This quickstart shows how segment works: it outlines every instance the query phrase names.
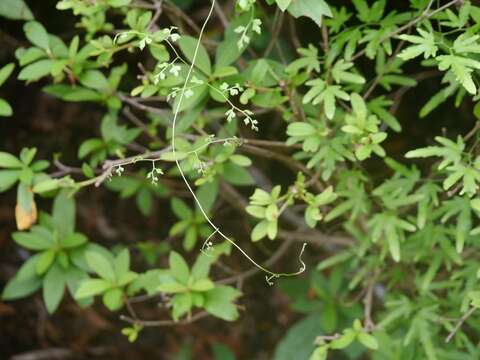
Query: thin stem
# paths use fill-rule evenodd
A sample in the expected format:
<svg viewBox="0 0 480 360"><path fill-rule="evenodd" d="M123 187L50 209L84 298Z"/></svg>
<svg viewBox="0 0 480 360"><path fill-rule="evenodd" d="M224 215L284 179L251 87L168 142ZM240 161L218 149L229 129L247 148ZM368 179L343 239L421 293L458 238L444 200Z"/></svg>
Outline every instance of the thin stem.
<svg viewBox="0 0 480 360"><path fill-rule="evenodd" d="M449 334L445 340L446 343L450 342L453 337L458 331L466 320L478 309L475 307L471 307L459 320L455 326Z"/></svg>
<svg viewBox="0 0 480 360"><path fill-rule="evenodd" d="M272 30L272 36L268 45L264 53L264 58L268 57L273 48L277 42L277 40L281 30L283 24L284 16L283 12L279 10L278 6L275 13L273 32Z"/></svg>
<svg viewBox="0 0 480 360"><path fill-rule="evenodd" d="M170 326L187 325L197 321L211 315L207 312L200 312L181 321L165 320L145 320L137 319L127 316L121 314L120 319L134 325L137 324L146 327L157 327Z"/></svg>

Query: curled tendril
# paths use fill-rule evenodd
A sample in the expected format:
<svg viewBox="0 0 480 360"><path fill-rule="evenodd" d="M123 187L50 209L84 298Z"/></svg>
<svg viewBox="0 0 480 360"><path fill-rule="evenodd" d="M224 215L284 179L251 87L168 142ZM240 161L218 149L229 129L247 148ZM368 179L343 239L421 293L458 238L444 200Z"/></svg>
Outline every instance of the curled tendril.
<svg viewBox="0 0 480 360"><path fill-rule="evenodd" d="M304 244L299 255L299 260L301 264L299 271L290 273L276 273L264 267L258 263L252 258L234 241L223 233L213 222L207 214L188 181L176 155L175 136L177 118L184 98L185 98L188 85L192 76L201 42L206 26L210 19L213 13L215 5L215 0L212 0L210 9L200 31L197 42L185 80L179 94L178 101L174 112L172 124L172 136L171 145L176 165L183 180L202 214L211 227L215 230L210 237L215 234L219 235L233 246L256 267L265 273L267 282L269 285L273 285L273 279L277 279L281 277L289 277L298 275L304 272L306 268L306 266L302 259L302 257L306 244ZM249 115L250 112L245 111L242 113ZM208 247L208 240L204 245ZM257 123L252 123L253 126Z"/></svg>
<svg viewBox="0 0 480 360"><path fill-rule="evenodd" d="M200 251L205 255L210 257L214 255L212 255L213 249L213 243L209 240L218 232L218 228L216 228L214 232L211 234L209 236L204 242Z"/></svg>

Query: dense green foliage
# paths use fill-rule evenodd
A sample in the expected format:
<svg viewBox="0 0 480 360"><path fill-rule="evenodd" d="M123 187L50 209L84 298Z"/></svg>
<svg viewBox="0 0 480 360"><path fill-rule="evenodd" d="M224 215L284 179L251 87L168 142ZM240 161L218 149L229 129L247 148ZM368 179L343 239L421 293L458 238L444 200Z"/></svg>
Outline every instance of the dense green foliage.
<svg viewBox="0 0 480 360"><path fill-rule="evenodd" d="M56 312L67 290L80 307L92 306L97 296L111 312L120 311L127 325L122 332L133 342L150 326L190 323L211 315L224 321L241 321L250 311L239 312L243 299L256 294L242 293L241 283L252 276L265 276L265 287L275 286L289 298L292 310L304 315L277 346L274 359L479 359L480 353L476 308L480 306L480 292L475 249L480 245L480 203L479 106L480 34L480 7L469 1L412 0L401 1L245 0L212 2L117 0L60 0L56 9L76 17L75 32L66 35L49 32L49 24L38 22L23 0L3 0L0 9L1 21L24 21L23 34L29 45L15 50L15 60L0 69L0 85L13 75L28 86L40 81L43 92L63 102L94 103L104 114L97 128L91 128L67 166L59 153L36 161L38 144L28 142L18 155L0 151L0 192L17 191L15 243L29 251L29 257L2 291L2 300L20 299L41 290L48 313ZM141 215L150 219L154 202L161 201L169 216L161 225L172 242L124 244L121 235L110 249L99 239L89 239L76 225L76 201L86 192L102 191L101 186L122 198L133 198ZM421 141L398 147L394 141L410 137L401 113L405 93L418 93L408 124L433 123L442 111L453 117L441 131L432 126ZM142 299L162 298L169 311L159 311L158 319L140 319L135 309ZM203 8L201 23L195 24L181 8ZM16 111L1 97L0 116L7 117ZM236 224L224 220L225 207L236 211ZM164 20L165 8L179 16ZM227 264L243 272L233 274Z"/></svg>

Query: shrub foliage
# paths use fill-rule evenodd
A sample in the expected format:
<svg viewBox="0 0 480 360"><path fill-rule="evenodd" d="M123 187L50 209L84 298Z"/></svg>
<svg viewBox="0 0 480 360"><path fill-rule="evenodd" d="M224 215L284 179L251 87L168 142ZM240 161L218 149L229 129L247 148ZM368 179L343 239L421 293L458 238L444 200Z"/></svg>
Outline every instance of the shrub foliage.
<svg viewBox="0 0 480 360"><path fill-rule="evenodd" d="M39 22L23 0L1 0L1 22L23 22L23 43L0 72L0 84L17 81L32 86L63 104L81 103L103 113L99 124L91 124L78 149L58 149L54 155L38 151L32 141L17 153L0 152L0 191L17 193L12 209L18 229L10 237L30 255L3 289L2 300L16 300L40 291L49 314L56 311L68 293L82 307L92 306L97 297L110 312L119 312L126 325L122 332L133 342L149 327L189 323L210 316L226 321L242 321L249 311L238 312L245 298L256 295L242 291L239 281L262 275L272 296L279 296L273 285L289 298L292 310L303 315L277 346L274 359L479 359L476 307L480 306L479 273L475 250L480 244L480 199L477 194L480 182L479 130L480 8L474 1L411 0L407 1L253 0L221 1L57 0L56 11L66 13L76 24L66 33L56 33L49 21ZM164 203L160 229L170 241L126 243L120 235L114 244L89 236L77 221L76 204L86 192L108 191L124 200L131 198L144 218L158 217L154 202ZM161 297L169 310L159 310L157 319L143 319L136 311L141 301ZM15 113L6 94L0 101L2 122ZM184 9L200 9L201 18L192 19ZM419 139L414 139L418 127L427 127ZM433 124L447 117L443 130Z"/></svg>

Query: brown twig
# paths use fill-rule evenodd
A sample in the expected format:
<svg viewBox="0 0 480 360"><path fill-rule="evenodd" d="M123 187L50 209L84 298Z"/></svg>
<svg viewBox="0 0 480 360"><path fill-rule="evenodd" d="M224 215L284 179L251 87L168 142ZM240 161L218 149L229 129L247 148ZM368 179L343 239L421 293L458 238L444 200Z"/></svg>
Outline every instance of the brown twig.
<svg viewBox="0 0 480 360"><path fill-rule="evenodd" d="M274 27L272 30L272 35L268 45L264 53L264 58L268 57L273 48L277 42L278 37L282 28L284 17L284 15L282 11L280 11L278 7L277 7L274 20Z"/></svg>
<svg viewBox="0 0 480 360"><path fill-rule="evenodd" d="M380 82L384 74L384 72L382 72L377 75L372 83L363 96L364 100L368 99ZM398 43L398 44L394 52L387 63L384 68L388 68L394 61L405 43L404 39Z"/></svg>
<svg viewBox="0 0 480 360"><path fill-rule="evenodd" d="M198 33L200 32L200 28L190 17L171 1L169 0L164 5L164 9L169 12L175 16L179 17L187 23L191 29Z"/></svg>
<svg viewBox="0 0 480 360"><path fill-rule="evenodd" d="M329 41L328 30L324 22L322 25L322 47L325 54L328 53L329 49Z"/></svg>
<svg viewBox="0 0 480 360"><path fill-rule="evenodd" d="M161 15L162 14L162 10L163 0L156 0L154 6L155 8L155 12L148 26L148 29L155 29L156 25L156 23Z"/></svg>
<svg viewBox="0 0 480 360"><path fill-rule="evenodd" d="M453 337L458 331L466 320L478 309L475 307L471 307L459 320L455 326L449 334L445 340L446 343L450 342Z"/></svg>
<svg viewBox="0 0 480 360"><path fill-rule="evenodd" d="M240 147L240 151L248 153L266 158L276 160L286 165L287 167L296 172L300 171L304 173L313 178L313 174L311 172L303 163L296 161L292 160L292 158L272 151L270 150L246 144ZM324 189L323 185L317 180L315 182L316 187L319 191L323 191Z"/></svg>
<svg viewBox="0 0 480 360"><path fill-rule="evenodd" d="M121 315L119 320L125 321L133 325L137 324L146 327L159 327L170 326L187 325L197 321L211 315L207 312L200 312L181 321L167 320L148 320L136 319L129 316Z"/></svg>
<svg viewBox="0 0 480 360"><path fill-rule="evenodd" d="M296 24L293 18L294 17L289 17L289 28L292 41L294 45L297 49L302 47L296 28Z"/></svg>
<svg viewBox="0 0 480 360"><path fill-rule="evenodd" d="M401 99L406 92L413 88L410 86L403 86L396 91L391 98L393 101L393 103L389 110L390 113L395 114L400 106ZM421 72L412 76L417 81L422 81L426 79L439 76L443 74L440 70L429 70Z"/></svg>
<svg viewBox="0 0 480 360"><path fill-rule="evenodd" d="M472 138L480 128L480 121L477 121L472 129L464 136L464 140L465 142Z"/></svg>
<svg viewBox="0 0 480 360"><path fill-rule="evenodd" d="M74 353L71 349L63 348L49 348L43 349L35 350L12 356L9 360L51 360L68 359L73 357Z"/></svg>
<svg viewBox="0 0 480 360"><path fill-rule="evenodd" d="M377 269L370 280L367 288L365 297L363 301L364 303L364 329L369 332L373 331L375 327L375 323L373 322L372 315L373 293L379 276L381 271Z"/></svg>
<svg viewBox="0 0 480 360"><path fill-rule="evenodd" d="M157 136L151 133L148 128L136 115L131 112L130 108L126 107L123 109L123 113L127 119L131 121L132 123L138 127L148 136L153 140L161 144L164 144L163 140L162 140Z"/></svg>
<svg viewBox="0 0 480 360"><path fill-rule="evenodd" d="M224 28L227 28L229 24L229 22L221 6L217 1L215 4L214 3L216 13L222 24Z"/></svg>

